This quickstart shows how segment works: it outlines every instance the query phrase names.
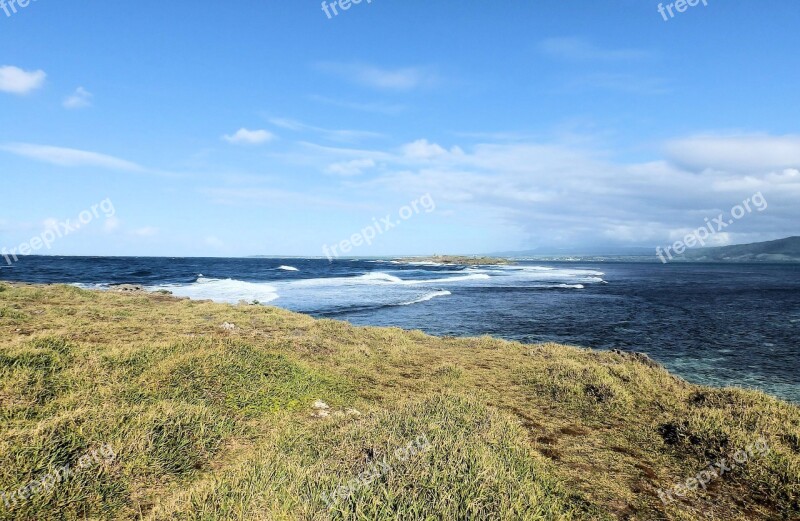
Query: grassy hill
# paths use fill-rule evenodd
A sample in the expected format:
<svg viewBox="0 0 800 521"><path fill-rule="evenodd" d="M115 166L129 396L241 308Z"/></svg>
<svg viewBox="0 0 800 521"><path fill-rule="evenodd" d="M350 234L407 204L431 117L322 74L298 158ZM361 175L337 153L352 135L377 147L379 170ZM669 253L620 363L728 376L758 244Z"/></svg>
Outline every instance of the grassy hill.
<svg viewBox="0 0 800 521"><path fill-rule="evenodd" d="M261 306L233 306L175 299L164 295L99 293L66 286L0 286L0 492L0 519L50 520L75 519L215 520L430 519L496 520L709 519L741 520L800 519L800 409L758 392L690 386L642 356L552 345L525 345L488 338L438 338L392 328L364 328ZM697 475L704 484L694 490L673 488ZM706 469L721 461L729 470L715 476Z"/></svg>

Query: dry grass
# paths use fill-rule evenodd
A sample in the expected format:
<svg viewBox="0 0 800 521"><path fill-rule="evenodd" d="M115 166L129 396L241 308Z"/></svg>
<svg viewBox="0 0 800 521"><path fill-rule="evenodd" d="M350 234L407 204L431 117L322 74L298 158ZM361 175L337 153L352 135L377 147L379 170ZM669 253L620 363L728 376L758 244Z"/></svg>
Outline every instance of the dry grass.
<svg viewBox="0 0 800 521"><path fill-rule="evenodd" d="M0 508L1 519L466 519L707 519L736 520L800 518L800 412L797 407L756 392L693 386L635 357L553 345L530 346L488 338L437 338L390 328L363 328L260 306L233 306L173 299L163 295L125 295L91 292L65 286L0 286L0 490L8 493L106 443L115 449L116 459L78 472L66 481ZM771 450L679 501L665 506L656 491L669 488L764 436ZM328 509L321 498L381 461L392 468ZM424 433L431 447L405 462L392 457L393 452ZM323 419L311 418L311 404L319 398L330 404L334 413ZM220 327L223 321L237 325L231 332ZM343 415L346 408L356 408L362 415Z"/></svg>

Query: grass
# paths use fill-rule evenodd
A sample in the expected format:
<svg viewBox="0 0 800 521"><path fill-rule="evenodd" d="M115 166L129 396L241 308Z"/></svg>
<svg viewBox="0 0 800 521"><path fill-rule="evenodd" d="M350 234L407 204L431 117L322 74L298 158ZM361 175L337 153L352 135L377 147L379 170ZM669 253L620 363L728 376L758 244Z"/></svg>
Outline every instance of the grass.
<svg viewBox="0 0 800 521"><path fill-rule="evenodd" d="M800 519L800 410L795 406L754 391L707 388L688 384L642 358L551 344L531 346L489 338L439 338L392 328L364 328L261 306L234 306L174 299L164 295L97 293L66 286L0 286L0 487L7 495L107 444L116 457L81 470L53 486L0 505L0 519L50 520L77 519L217 520L428 519L498 520L707 519L741 520ZM763 437L771 450L666 506L657 493L668 489ZM430 442L426 449L405 459L396 452L422 435ZM324 498L346 484L358 486L328 507ZM329 417L311 417L315 400L331 405ZM221 328L224 321L237 325L232 331ZM370 474L369 483L353 481Z"/></svg>

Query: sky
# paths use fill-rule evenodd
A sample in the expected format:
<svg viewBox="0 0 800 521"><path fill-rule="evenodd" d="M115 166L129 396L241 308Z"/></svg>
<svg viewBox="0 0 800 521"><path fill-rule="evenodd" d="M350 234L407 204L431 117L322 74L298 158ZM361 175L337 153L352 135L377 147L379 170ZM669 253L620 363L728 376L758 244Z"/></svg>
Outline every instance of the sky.
<svg viewBox="0 0 800 521"><path fill-rule="evenodd" d="M315 0L160 1L106 2L36 0L23 7L5 0L0 17L0 247L58 255L239 256L257 255L322 256L331 245L356 256L513 251L612 251L672 244L722 214L727 224L707 238L711 246L800 236L800 5L794 0L706 0L689 7L645 0L551 1L364 0L345 9ZM731 209L755 197L766 202L730 220Z"/></svg>

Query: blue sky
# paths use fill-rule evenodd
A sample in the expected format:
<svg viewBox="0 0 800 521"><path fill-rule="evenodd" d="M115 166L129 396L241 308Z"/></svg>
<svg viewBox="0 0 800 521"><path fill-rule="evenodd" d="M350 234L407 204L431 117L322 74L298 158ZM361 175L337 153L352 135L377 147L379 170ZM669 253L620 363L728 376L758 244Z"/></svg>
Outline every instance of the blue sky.
<svg viewBox="0 0 800 521"><path fill-rule="evenodd" d="M430 193L436 210L417 213L351 255L470 253L540 248L604 249L669 244L758 192L770 203L766 210L749 214L709 239L716 245L797 236L800 211L800 10L794 0L702 1L665 21L652 1L549 2L365 1L328 19L318 0L210 2L62 2L40 0L0 15L0 246L11 249L104 200L113 201L114 216L101 216L38 253L109 255L322 255L322 246L336 244L381 218Z"/></svg>

